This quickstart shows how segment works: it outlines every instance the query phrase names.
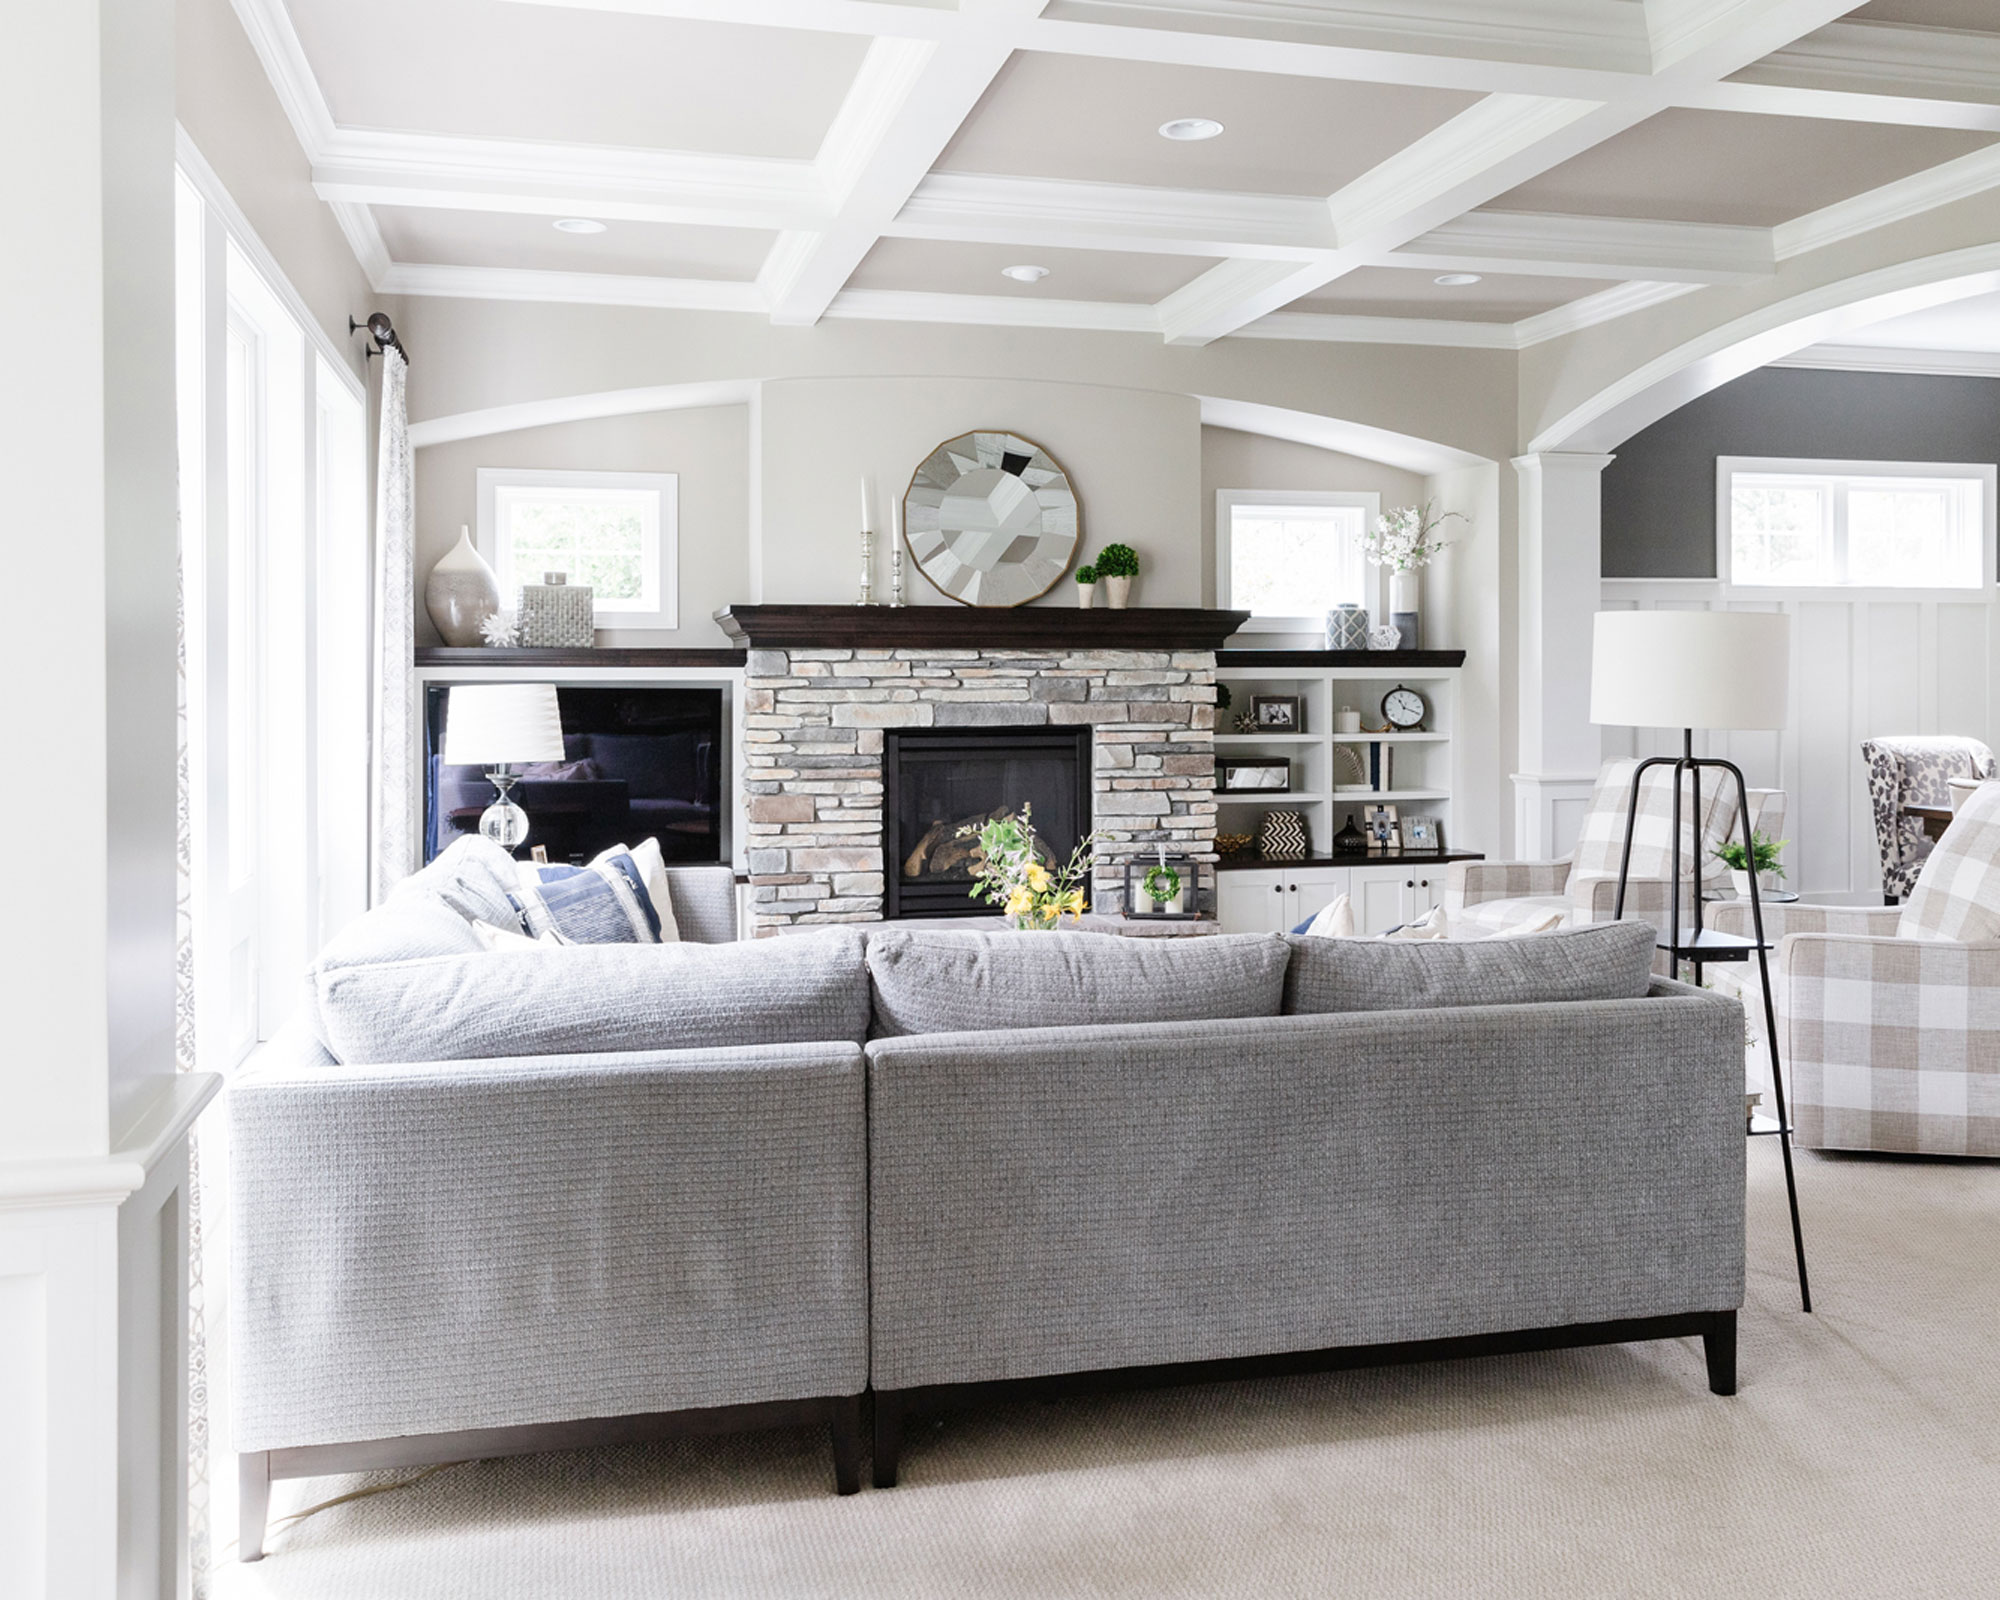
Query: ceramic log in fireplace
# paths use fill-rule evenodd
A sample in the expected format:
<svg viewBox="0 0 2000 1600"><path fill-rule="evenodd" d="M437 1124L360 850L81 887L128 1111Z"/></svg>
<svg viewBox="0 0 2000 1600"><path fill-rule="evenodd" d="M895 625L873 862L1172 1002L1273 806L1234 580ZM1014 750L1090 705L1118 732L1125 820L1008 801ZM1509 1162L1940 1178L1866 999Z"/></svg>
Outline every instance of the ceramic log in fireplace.
<svg viewBox="0 0 2000 1600"><path fill-rule="evenodd" d="M884 910L889 919L998 913L970 897L975 841L959 829L975 829L986 820L1031 806L1033 825L1051 863L1064 863L1091 826L1091 729L1085 726L888 731L884 744Z"/></svg>

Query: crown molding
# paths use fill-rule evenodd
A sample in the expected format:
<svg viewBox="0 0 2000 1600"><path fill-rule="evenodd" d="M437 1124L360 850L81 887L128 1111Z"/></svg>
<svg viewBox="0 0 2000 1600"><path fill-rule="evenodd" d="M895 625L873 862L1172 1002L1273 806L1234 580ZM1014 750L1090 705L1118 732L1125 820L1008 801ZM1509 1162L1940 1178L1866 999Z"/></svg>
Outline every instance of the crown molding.
<svg viewBox="0 0 2000 1600"><path fill-rule="evenodd" d="M1740 77L1695 88L1677 97L1675 103L1683 108L1827 120L1868 122L1899 126L1944 128L1971 131L2000 131L2000 104L1963 100L1910 97L1884 93L1864 93L1757 83Z"/></svg>
<svg viewBox="0 0 2000 1600"><path fill-rule="evenodd" d="M762 294L754 283L538 270L391 263L378 287L379 292L417 296L505 301L546 302L761 314L766 308Z"/></svg>
<svg viewBox="0 0 2000 1600"><path fill-rule="evenodd" d="M371 287L380 293L393 265L373 212L368 206L344 201L330 202L330 209Z"/></svg>
<svg viewBox="0 0 2000 1600"><path fill-rule="evenodd" d="M1914 98L1966 98L1992 105L2000 88L2000 35L1945 28L1862 21L1831 22L1739 72L1738 81L1762 85L1886 94Z"/></svg>
<svg viewBox="0 0 2000 1600"><path fill-rule="evenodd" d="M1269 314L1234 331L1229 337L1310 342L1386 344L1513 350L1518 348L1514 324L1506 323L1283 311Z"/></svg>
<svg viewBox="0 0 2000 1600"><path fill-rule="evenodd" d="M417 448L541 426L635 414L755 403L759 387L758 380L739 379L648 387L551 398L475 410L410 423L410 446Z"/></svg>
<svg viewBox="0 0 2000 1600"><path fill-rule="evenodd" d="M1905 222L1934 209L2000 187L2000 146L1996 144L1778 225L1772 232L1775 257L1782 261L1823 248L1872 230Z"/></svg>
<svg viewBox="0 0 2000 1600"><path fill-rule="evenodd" d="M336 125L282 0L230 0L308 161L334 137Z"/></svg>
<svg viewBox="0 0 2000 1600"><path fill-rule="evenodd" d="M1966 351L1823 344L1810 346L1768 364L1776 367L1880 373L2000 378L2000 351Z"/></svg>
<svg viewBox="0 0 2000 1600"><path fill-rule="evenodd" d="M1161 326L1156 308L1150 304L1037 299L912 291L844 290L834 297L823 315L841 319L1158 334Z"/></svg>
<svg viewBox="0 0 2000 1600"><path fill-rule="evenodd" d="M1469 270L1697 283L1745 282L1771 276L1777 268L1768 228L1686 224L1630 219L1477 210L1432 230L1385 257L1385 264L1417 266L1430 270Z"/></svg>
<svg viewBox="0 0 2000 1600"><path fill-rule="evenodd" d="M1698 290L1703 284L1683 282L1629 282L1529 317L1514 325L1516 348L1526 348L1605 323Z"/></svg>

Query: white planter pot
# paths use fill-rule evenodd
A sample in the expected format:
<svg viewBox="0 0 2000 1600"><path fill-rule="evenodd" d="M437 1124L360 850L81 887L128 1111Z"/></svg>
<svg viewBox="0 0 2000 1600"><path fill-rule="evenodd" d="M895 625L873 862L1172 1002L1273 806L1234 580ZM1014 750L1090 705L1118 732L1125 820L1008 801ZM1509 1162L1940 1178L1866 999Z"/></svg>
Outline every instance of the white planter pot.
<svg viewBox="0 0 2000 1600"><path fill-rule="evenodd" d="M1081 609L1093 609L1096 584L1079 582L1075 586L1077 592L1078 604Z"/></svg>
<svg viewBox="0 0 2000 1600"><path fill-rule="evenodd" d="M1100 579L1106 590L1109 609L1127 609L1132 579L1127 576L1108 576Z"/></svg>
<svg viewBox="0 0 2000 1600"><path fill-rule="evenodd" d="M1751 894L1751 874L1747 871L1742 871L1731 869L1730 876L1733 889L1739 899L1749 899Z"/></svg>

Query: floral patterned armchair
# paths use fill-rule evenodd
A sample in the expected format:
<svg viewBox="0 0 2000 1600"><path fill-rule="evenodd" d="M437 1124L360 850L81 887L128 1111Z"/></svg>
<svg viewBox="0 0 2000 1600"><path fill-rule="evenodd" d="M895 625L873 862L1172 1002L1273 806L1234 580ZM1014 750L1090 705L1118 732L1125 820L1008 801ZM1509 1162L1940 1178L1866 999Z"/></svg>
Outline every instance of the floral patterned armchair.
<svg viewBox="0 0 2000 1600"><path fill-rule="evenodd" d="M1884 737L1864 741L1861 748L1867 770L1869 793L1882 864L1882 889L1886 905L1895 905L1910 893L1933 846L1919 820L1903 814L1906 806L1949 806L1948 779L1955 777L1991 778L1997 775L1994 754L1989 747L1973 738L1947 737Z"/></svg>

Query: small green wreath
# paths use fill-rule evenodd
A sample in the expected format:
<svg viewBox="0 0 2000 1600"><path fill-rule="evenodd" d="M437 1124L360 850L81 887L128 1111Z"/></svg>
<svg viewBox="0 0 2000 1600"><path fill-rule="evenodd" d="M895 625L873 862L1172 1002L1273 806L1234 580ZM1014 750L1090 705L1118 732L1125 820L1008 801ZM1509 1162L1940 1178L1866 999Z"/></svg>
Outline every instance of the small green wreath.
<svg viewBox="0 0 2000 1600"><path fill-rule="evenodd" d="M1158 864L1148 868L1141 885L1147 896L1157 904L1165 904L1174 899L1181 891L1181 878L1176 870L1163 864Z"/></svg>

